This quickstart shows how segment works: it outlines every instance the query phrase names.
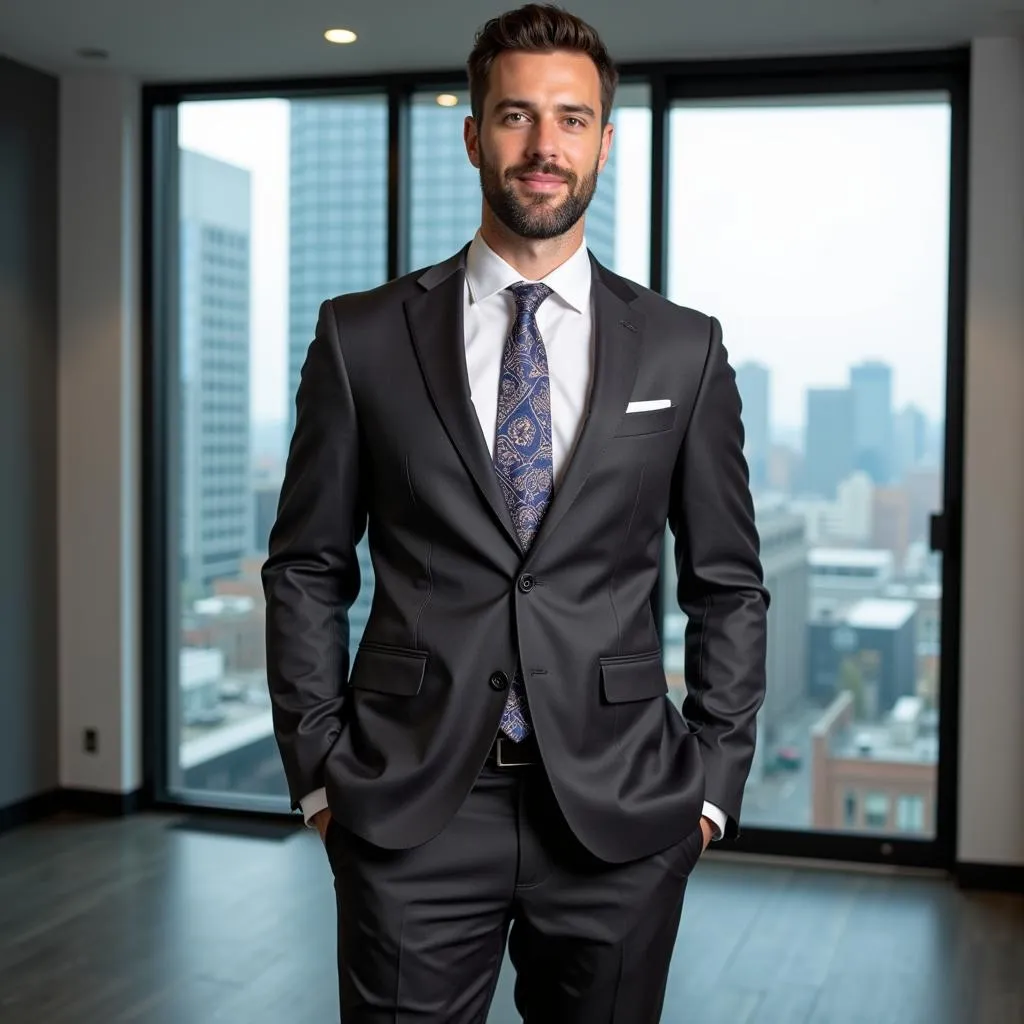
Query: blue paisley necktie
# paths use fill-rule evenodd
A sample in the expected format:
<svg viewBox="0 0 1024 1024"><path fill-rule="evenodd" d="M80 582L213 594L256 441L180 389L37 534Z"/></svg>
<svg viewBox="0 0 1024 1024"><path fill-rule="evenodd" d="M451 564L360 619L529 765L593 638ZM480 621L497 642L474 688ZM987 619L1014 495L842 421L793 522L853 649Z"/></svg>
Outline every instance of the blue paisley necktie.
<svg viewBox="0 0 1024 1024"><path fill-rule="evenodd" d="M552 431L549 376L546 353L536 320L536 311L552 290L542 283L520 283L510 287L516 302L515 319L504 348L499 389L494 462L501 488L523 550L527 550L532 542L550 502L553 482ZM515 742L523 741L532 731L521 674L517 668L510 686L508 699L500 721L500 730Z"/></svg>

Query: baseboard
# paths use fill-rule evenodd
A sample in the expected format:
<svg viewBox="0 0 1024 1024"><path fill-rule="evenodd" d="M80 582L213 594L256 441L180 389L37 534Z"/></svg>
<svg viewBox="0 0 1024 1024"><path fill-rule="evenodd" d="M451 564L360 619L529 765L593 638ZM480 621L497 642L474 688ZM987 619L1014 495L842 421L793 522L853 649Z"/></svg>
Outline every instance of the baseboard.
<svg viewBox="0 0 1024 1024"><path fill-rule="evenodd" d="M51 816L60 810L59 794L58 790L51 790L0 808L0 833Z"/></svg>
<svg viewBox="0 0 1024 1024"><path fill-rule="evenodd" d="M142 804L142 790L125 793L66 788L59 791L62 810L105 817L121 817L134 813L140 809Z"/></svg>
<svg viewBox="0 0 1024 1024"><path fill-rule="evenodd" d="M38 821L63 811L105 817L119 817L131 814L141 809L143 804L143 795L141 790L128 793L118 793L71 788L52 790L0 808L0 833L16 827Z"/></svg>
<svg viewBox="0 0 1024 1024"><path fill-rule="evenodd" d="M957 881L960 888L968 890L983 890L1010 893L1024 893L1024 865L992 864L969 862L958 862L955 872Z"/></svg>

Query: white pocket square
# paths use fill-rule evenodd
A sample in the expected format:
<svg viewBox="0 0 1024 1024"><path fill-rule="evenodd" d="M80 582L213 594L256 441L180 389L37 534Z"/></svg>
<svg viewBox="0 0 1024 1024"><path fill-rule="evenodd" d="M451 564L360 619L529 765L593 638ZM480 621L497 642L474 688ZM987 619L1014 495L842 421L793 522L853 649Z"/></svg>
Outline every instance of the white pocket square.
<svg viewBox="0 0 1024 1024"><path fill-rule="evenodd" d="M628 413L647 412L670 407L672 402L668 399L659 399L657 400L633 401L628 404L626 412Z"/></svg>

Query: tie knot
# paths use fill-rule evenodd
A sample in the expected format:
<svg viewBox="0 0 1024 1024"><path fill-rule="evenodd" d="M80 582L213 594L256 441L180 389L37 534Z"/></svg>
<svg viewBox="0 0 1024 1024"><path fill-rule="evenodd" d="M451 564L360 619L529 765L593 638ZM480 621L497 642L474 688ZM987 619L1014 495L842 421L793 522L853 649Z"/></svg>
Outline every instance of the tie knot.
<svg viewBox="0 0 1024 1024"><path fill-rule="evenodd" d="M539 282L520 282L509 287L515 298L517 313L534 314L542 303L552 292L551 287Z"/></svg>

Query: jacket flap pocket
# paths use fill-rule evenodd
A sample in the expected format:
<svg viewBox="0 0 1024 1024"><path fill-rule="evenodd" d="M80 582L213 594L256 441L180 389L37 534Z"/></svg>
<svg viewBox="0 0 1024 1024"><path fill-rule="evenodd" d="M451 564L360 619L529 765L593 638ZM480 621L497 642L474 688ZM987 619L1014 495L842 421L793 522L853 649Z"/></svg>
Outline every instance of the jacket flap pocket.
<svg viewBox="0 0 1024 1024"><path fill-rule="evenodd" d="M360 644L351 670L349 684L352 688L400 696L415 696L421 688L425 672L427 652L408 649L366 645Z"/></svg>
<svg viewBox="0 0 1024 1024"><path fill-rule="evenodd" d="M601 659L601 667L604 698L608 703L616 703L645 700L666 695L668 691L667 680L660 650L641 655Z"/></svg>
<svg viewBox="0 0 1024 1024"><path fill-rule="evenodd" d="M622 416L615 436L633 436L660 432L671 428L674 424L677 411L676 405L650 411L627 413Z"/></svg>

